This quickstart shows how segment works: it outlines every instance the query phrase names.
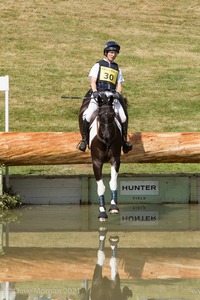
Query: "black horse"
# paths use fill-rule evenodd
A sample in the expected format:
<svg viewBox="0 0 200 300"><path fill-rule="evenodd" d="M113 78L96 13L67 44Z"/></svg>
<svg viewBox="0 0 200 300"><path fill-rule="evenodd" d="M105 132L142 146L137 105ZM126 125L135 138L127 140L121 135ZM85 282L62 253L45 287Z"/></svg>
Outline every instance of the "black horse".
<svg viewBox="0 0 200 300"><path fill-rule="evenodd" d="M95 177L97 184L97 191L99 198L99 221L106 221L108 217L106 212L105 201L104 192L105 194L105 187L102 176L102 170L104 163L110 162L111 166L111 179L109 183L111 191L111 205L108 211L112 214L116 214L119 213L119 209L117 205L117 179L120 166L120 158L121 154L122 140L121 127L120 122L116 115L114 111L114 107L113 103L114 99L113 93L107 91L99 94L98 100L99 108L91 121L90 128L90 133L88 137L88 145L91 151L91 156L93 165L93 169ZM82 116L89 103L91 95L91 90L85 96L80 110L79 117L79 125L81 131L82 127L83 120ZM122 102L126 113L127 114L125 103L126 102Z"/></svg>

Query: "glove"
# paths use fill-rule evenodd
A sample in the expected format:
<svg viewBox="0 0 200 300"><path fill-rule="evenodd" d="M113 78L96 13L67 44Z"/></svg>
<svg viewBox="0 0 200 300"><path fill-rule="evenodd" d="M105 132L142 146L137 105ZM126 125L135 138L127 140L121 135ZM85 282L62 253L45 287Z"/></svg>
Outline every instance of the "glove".
<svg viewBox="0 0 200 300"><path fill-rule="evenodd" d="M96 102L98 102L99 93L96 91L94 92L93 93L93 97Z"/></svg>

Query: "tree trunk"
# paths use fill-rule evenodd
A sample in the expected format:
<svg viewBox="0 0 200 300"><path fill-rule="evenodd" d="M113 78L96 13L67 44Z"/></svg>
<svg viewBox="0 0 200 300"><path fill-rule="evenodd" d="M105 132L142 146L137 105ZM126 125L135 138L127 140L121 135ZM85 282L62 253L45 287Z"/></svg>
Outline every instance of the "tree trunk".
<svg viewBox="0 0 200 300"><path fill-rule="evenodd" d="M0 135L0 164L16 166L23 165L47 165L70 164L82 164L91 163L90 151L82 152L75 148L81 138L80 133L68 132L6 132L8 133L2 132ZM124 155L122 152L121 163L200 163L200 132L169 132L161 133L145 132L143 133L129 133L129 141L133 146L133 150Z"/></svg>

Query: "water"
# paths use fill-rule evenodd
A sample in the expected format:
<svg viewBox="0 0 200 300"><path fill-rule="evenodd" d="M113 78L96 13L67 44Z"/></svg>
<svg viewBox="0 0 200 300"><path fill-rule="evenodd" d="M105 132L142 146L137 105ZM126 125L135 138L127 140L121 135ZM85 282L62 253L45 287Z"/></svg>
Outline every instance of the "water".
<svg viewBox="0 0 200 300"><path fill-rule="evenodd" d="M34 206L24 206L17 210L0 212L0 300L7 299L29 299L33 300L60 299L81 299L79 290L86 291L93 286L93 280L94 270L98 271L97 263L102 266L102 274L110 279L115 277L119 274L120 282L119 289L130 294L128 299L141 300L158 299L162 300L195 299L200 299L200 253L199 249L200 243L200 208L197 204L192 206L180 205L120 205L120 215L109 216L108 222L99 224L97 216L99 208L95 205L87 206L70 205ZM102 289L109 294L110 289L104 285ZM113 299L118 300L120 293L118 289L118 295ZM99 285L98 291L102 290Z"/></svg>

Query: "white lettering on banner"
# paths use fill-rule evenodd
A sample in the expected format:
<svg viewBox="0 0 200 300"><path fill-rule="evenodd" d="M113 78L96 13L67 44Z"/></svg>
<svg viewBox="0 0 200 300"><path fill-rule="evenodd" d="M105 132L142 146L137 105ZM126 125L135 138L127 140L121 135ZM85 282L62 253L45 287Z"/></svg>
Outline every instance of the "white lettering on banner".
<svg viewBox="0 0 200 300"><path fill-rule="evenodd" d="M121 225L130 226L140 226L142 225L147 226L158 225L159 223L159 215L158 211L132 211L134 212L128 211L130 212L121 212L120 215L120 221Z"/></svg>
<svg viewBox="0 0 200 300"><path fill-rule="evenodd" d="M120 184L120 194L123 195L158 195L159 193L159 182L157 181L121 181Z"/></svg>

